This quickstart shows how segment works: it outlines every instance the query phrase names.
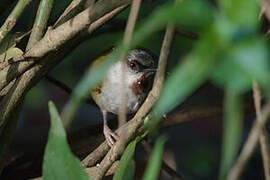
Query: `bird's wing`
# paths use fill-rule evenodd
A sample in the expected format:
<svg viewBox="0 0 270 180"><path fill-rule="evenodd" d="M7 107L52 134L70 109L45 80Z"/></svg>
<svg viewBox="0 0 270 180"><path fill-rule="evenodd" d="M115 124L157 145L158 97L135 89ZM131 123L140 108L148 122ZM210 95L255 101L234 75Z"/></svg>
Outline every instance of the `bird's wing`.
<svg viewBox="0 0 270 180"><path fill-rule="evenodd" d="M101 82L100 82L93 87L90 92L91 95L95 102L99 105L97 101L97 98L100 93L101 95L103 83L105 80L105 79ZM94 68L98 65L103 62L112 51L112 47L111 49L107 50L106 51L102 53L102 55L97 58L93 61L91 65L90 70Z"/></svg>

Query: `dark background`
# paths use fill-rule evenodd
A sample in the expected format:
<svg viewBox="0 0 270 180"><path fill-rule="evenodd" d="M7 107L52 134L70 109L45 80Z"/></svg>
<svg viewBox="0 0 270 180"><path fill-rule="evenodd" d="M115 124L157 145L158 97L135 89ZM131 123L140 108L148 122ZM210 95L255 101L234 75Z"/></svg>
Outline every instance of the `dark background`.
<svg viewBox="0 0 270 180"><path fill-rule="evenodd" d="M209 119L199 119L161 130L169 136L165 149L164 157L169 165L177 171L182 173L188 179L217 179L221 154L222 132L222 116ZM49 126L48 101L52 100L60 111L69 98L69 94L43 78L27 95L9 156L11 157L22 156L29 156L37 154L43 149L46 142ZM67 85L71 88L75 86L89 66L92 60L105 50L114 45L121 40L129 10L128 8L109 23L98 30L75 49L52 71L49 74ZM174 111L198 105L206 106L210 105L215 106L222 106L223 96L223 91L208 82L201 87L189 98ZM92 105L83 104L77 113L72 125L68 132L72 134L90 125L102 124L102 117L98 109ZM168 76L170 71L174 66L192 47L196 40L184 36L176 33L173 43L168 63ZM248 164L248 168L244 173L243 179L264 179L261 156L258 147L256 152ZM30 30L34 17L34 9L38 5L38 1L33 1L19 20L14 31L24 32ZM162 43L164 32L157 32L149 39L139 46L149 49L158 55ZM138 25L150 14L152 10L165 2L162 0L157 0L150 3L143 3L139 16ZM53 24L71 0L56 1L49 21L49 25ZM30 175L13 167L9 167L5 169L1 179L24 179L25 177L15 175L20 173ZM255 114L249 108L245 114L245 125L243 137L243 142L249 132ZM137 154L136 159L138 163L144 163L146 154L140 145L137 149ZM198 34L200 33L191 27L178 27L179 30L191 31ZM246 104L252 104L252 93L246 94ZM25 39L18 45L23 48L27 39ZM165 172L161 178L166 179L170 177ZM39 172L41 167L39 163L34 172ZM11 9L7 9L5 13L7 16ZM5 18L6 17L2 17L1 24ZM102 134L102 129L98 132ZM42 159L42 155L37 156ZM34 175L38 175L38 173L33 173Z"/></svg>

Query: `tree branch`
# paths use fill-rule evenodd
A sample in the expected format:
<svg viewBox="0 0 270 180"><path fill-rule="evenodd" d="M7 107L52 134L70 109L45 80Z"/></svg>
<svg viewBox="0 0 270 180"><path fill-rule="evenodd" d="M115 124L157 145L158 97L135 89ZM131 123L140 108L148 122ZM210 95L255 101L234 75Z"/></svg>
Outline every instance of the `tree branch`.
<svg viewBox="0 0 270 180"><path fill-rule="evenodd" d="M150 110L153 105L158 97L160 93L163 84L165 73L166 66L167 62L167 58L170 50L170 46L173 38L174 30L174 26L170 24L167 27L165 35L162 46L161 53L159 59L159 63L152 90L150 92L147 97L145 101L134 117L128 123L127 122L123 132L122 130L119 134L120 138L121 136L121 141L117 141L115 145L112 147L108 153L101 162L98 171L96 171L96 173L92 175L92 178L97 179L101 179L104 174L109 168L111 165L123 151L125 146L136 134L136 133L140 126L142 126L144 121L144 118ZM124 131L124 136L122 136Z"/></svg>
<svg viewBox="0 0 270 180"><path fill-rule="evenodd" d="M264 126L262 129L262 132L259 139L261 147L261 152L263 161L265 176L266 180L270 180L270 157L269 152L270 154L269 147L269 141L266 129ZM256 112L257 120L260 121L261 121L261 95L259 87L256 81L254 79L253 84L253 92L255 108Z"/></svg>
<svg viewBox="0 0 270 180"><path fill-rule="evenodd" d="M30 0L19 0L16 5L15 7L7 18L3 25L1 26L0 31L0 44L1 44L3 40L7 35L13 28L15 26L16 22L24 10L27 5L32 1Z"/></svg>
<svg viewBox="0 0 270 180"><path fill-rule="evenodd" d="M265 15L270 22L270 2L267 0L259 0L261 7L261 11L260 16L261 18L262 14L266 14Z"/></svg>
<svg viewBox="0 0 270 180"><path fill-rule="evenodd" d="M29 49L23 56L24 61L17 63L11 65L7 67L0 71L0 91L12 80L20 75L26 71L34 65L35 61L39 60L45 56L45 55L58 53L58 49L80 34L84 35L89 27L89 25L97 20L106 14L121 6L129 4L131 0L113 0L109 1L101 0L95 4L93 8L91 7L86 9L73 18L69 20L63 24L59 26L54 29L48 29L45 35L40 41L36 43L34 48ZM23 59L17 59L21 61Z"/></svg>
<svg viewBox="0 0 270 180"><path fill-rule="evenodd" d="M60 81L59 81L56 79L48 75L45 76L45 77L47 81L48 81L58 87L62 90L66 92L67 94L71 95L72 91L71 88L70 88L65 84ZM87 98L86 101L87 104L92 105L97 107L97 105L93 99L91 98Z"/></svg>
<svg viewBox="0 0 270 180"><path fill-rule="evenodd" d="M56 54L51 54L41 61L40 61L24 75L26 81L21 84L22 85L21 89L18 88L15 94L17 95L13 96L8 96L6 95L3 99L0 104L0 127L8 117L12 109L12 107L16 105L16 102L20 101L21 96L25 95L26 91L27 91L37 83L39 79L58 63L62 60L62 58L78 45L83 39L84 41L84 34L80 34L74 39L73 39L63 47L61 51L57 51ZM85 33L87 35L91 33L106 22L113 17L123 9L126 7L126 4L115 9L109 13L108 13L98 20L91 24ZM10 97L14 98L14 101L11 101ZM9 94L13 92L9 89ZM8 104L11 106L7 107L7 105Z"/></svg>
<svg viewBox="0 0 270 180"><path fill-rule="evenodd" d="M64 23L68 20L72 18L77 14L82 11L85 4L86 0L73 0L70 4L61 15L55 23L53 27L54 28Z"/></svg>
<svg viewBox="0 0 270 180"><path fill-rule="evenodd" d="M50 54L40 61L34 66L26 72L19 78L16 81L13 86L9 89L8 94L5 95L1 101L0 106L0 133L2 137L3 128L6 123L10 123L9 120L12 116L17 105L22 102L27 92L51 69L58 63L62 60L62 58L78 45L84 39L85 35L91 33L106 22L113 17L124 8L127 6L125 4L114 9L110 12L106 14L109 9L100 9L102 10L96 9L95 11L99 16L103 15L104 16L91 24L87 29L84 34L79 34L75 38L70 40L69 43L66 43L62 50ZM0 167L3 162L0 161ZM93 17L94 20L98 17ZM110 9L112 7L106 7ZM37 44L41 42L39 41ZM36 49L36 44L35 47Z"/></svg>
<svg viewBox="0 0 270 180"><path fill-rule="evenodd" d="M92 164L89 167L95 166L105 154L108 150L104 154L104 149L97 146L104 141L104 137L102 134L103 125L101 124L88 126L69 135L68 134L68 139L72 151L78 158L83 159L88 154L92 151L99 149L101 154L97 154L100 158L96 157L88 162ZM161 121L160 127L162 130L166 130L166 128L175 127L183 124L184 123L189 123L193 121L202 121L211 119L214 120L218 120L223 114L223 108L220 106L207 105L199 106L194 106L181 108L181 110L177 109L169 113L165 119ZM40 169L41 165L38 165L39 172L32 170L36 169L38 162L41 162L43 157L44 146L38 148L36 147L30 152L26 154L16 154L10 157L6 161L5 166L6 172L5 176L8 179L19 179L17 178L27 179L27 177L34 177L41 174ZM245 108L245 114L254 113L253 109L249 106ZM113 126L117 126L116 125L116 121L109 121L114 122ZM138 135L142 132L140 131L135 135ZM32 164L29 166L25 166L25 164ZM107 145L105 141L104 144ZM84 167L86 168L86 164Z"/></svg>
<svg viewBox="0 0 270 180"><path fill-rule="evenodd" d="M41 39L44 34L45 30L47 26L47 22L50 16L50 13L53 6L53 1L55 0L41 0L39 4L38 10L36 15L35 20L29 40L27 45L26 50L28 50L33 47L34 44Z"/></svg>
<svg viewBox="0 0 270 180"><path fill-rule="evenodd" d="M122 56L123 58L121 60L121 77L120 82L122 82L120 86L120 95L121 93L120 102L120 109L119 107L118 117L119 127L126 123L126 110L127 92L125 86L126 88L126 73L125 58L126 54L123 54ZM129 46L133 33L137 18L141 3L141 0L133 0L131 6L131 8L126 26L124 34L123 43L124 46ZM121 142L121 138L120 136L120 140Z"/></svg>
<svg viewBox="0 0 270 180"><path fill-rule="evenodd" d="M229 172L228 175L228 179L233 180L237 180L239 179L242 172L249 159L254 151L257 144L259 140L259 136L261 135L263 127L264 127L267 121L267 119L270 113L270 102L268 102L264 107L261 114L261 120L256 119L249 134L248 138L246 141L240 154L232 168Z"/></svg>

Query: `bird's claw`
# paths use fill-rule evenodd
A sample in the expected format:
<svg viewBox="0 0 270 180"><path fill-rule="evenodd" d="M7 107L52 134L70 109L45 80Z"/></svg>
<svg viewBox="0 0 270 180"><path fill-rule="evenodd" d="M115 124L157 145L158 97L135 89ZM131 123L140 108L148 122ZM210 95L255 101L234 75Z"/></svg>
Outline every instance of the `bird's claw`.
<svg viewBox="0 0 270 180"><path fill-rule="evenodd" d="M110 147L112 147L114 144L119 138L120 137L109 128L110 127L105 126L103 132L105 136L107 142Z"/></svg>

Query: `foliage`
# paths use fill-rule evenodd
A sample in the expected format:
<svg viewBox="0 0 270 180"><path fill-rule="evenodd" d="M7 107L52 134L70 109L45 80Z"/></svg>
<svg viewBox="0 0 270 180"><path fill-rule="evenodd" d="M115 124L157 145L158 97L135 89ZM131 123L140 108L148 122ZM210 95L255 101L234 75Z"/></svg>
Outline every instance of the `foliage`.
<svg viewBox="0 0 270 180"><path fill-rule="evenodd" d="M116 171L114 175L113 180L123 180L128 179L126 180L132 179L134 178L135 168L134 154L136 145L140 138L139 136L134 140L126 147L125 151L122 156L120 160L120 162Z"/></svg>
<svg viewBox="0 0 270 180"><path fill-rule="evenodd" d="M256 0L218 0L216 6L207 1L201 0L184 0L183 2L175 3L171 1L163 3L146 17L138 26L132 39L128 46L123 46L119 34L115 35L113 40L118 42L116 49L106 60L95 68L87 71L75 88L69 101L65 107L63 113L64 124L69 126L81 103L89 94L89 90L97 84L111 65L121 58L128 50L149 42L153 35L165 28L169 21L179 27L183 27L196 30L201 36L186 55L178 61L166 79L161 95L152 110L152 117L147 124L148 128L155 129L163 115L169 112L180 104L200 86L208 80L225 91L224 106L223 144L219 178L224 180L234 161L241 142L243 122L243 94L251 90L252 81L256 80L263 89L269 90L269 77L268 46L266 41L259 32L259 23L258 19L259 9ZM43 166L43 179L88 179L87 175L83 170L78 159L73 156L67 143L65 131L55 106L50 101L49 106L51 118L51 127L45 152ZM127 147L121 158L118 168L113 179L133 179L135 170L134 155L136 144L139 140L135 139ZM143 179L156 179L160 168L165 137L161 136L157 141ZM8 34L5 40L10 38L10 44L2 43L0 47L0 62L22 54L22 50L16 47L16 35ZM54 16L59 13L53 12ZM56 3L58 7L61 3Z"/></svg>
<svg viewBox="0 0 270 180"><path fill-rule="evenodd" d="M43 163L43 170L42 174L44 180L53 180L51 179L60 180L64 179L68 180L72 180L76 179L81 180L89 180L88 175L84 171L81 165L79 160L73 155L69 148L69 146L66 138L66 134L60 118L55 105L51 102L49 102L49 108L51 119L51 127L49 133L48 140L45 151Z"/></svg>
<svg viewBox="0 0 270 180"><path fill-rule="evenodd" d="M146 171L143 177L143 180L153 180L158 179L159 171L159 170L161 166L163 150L166 139L166 136L160 136L156 141L154 148L154 149L151 156L149 160L148 167L147 165Z"/></svg>

